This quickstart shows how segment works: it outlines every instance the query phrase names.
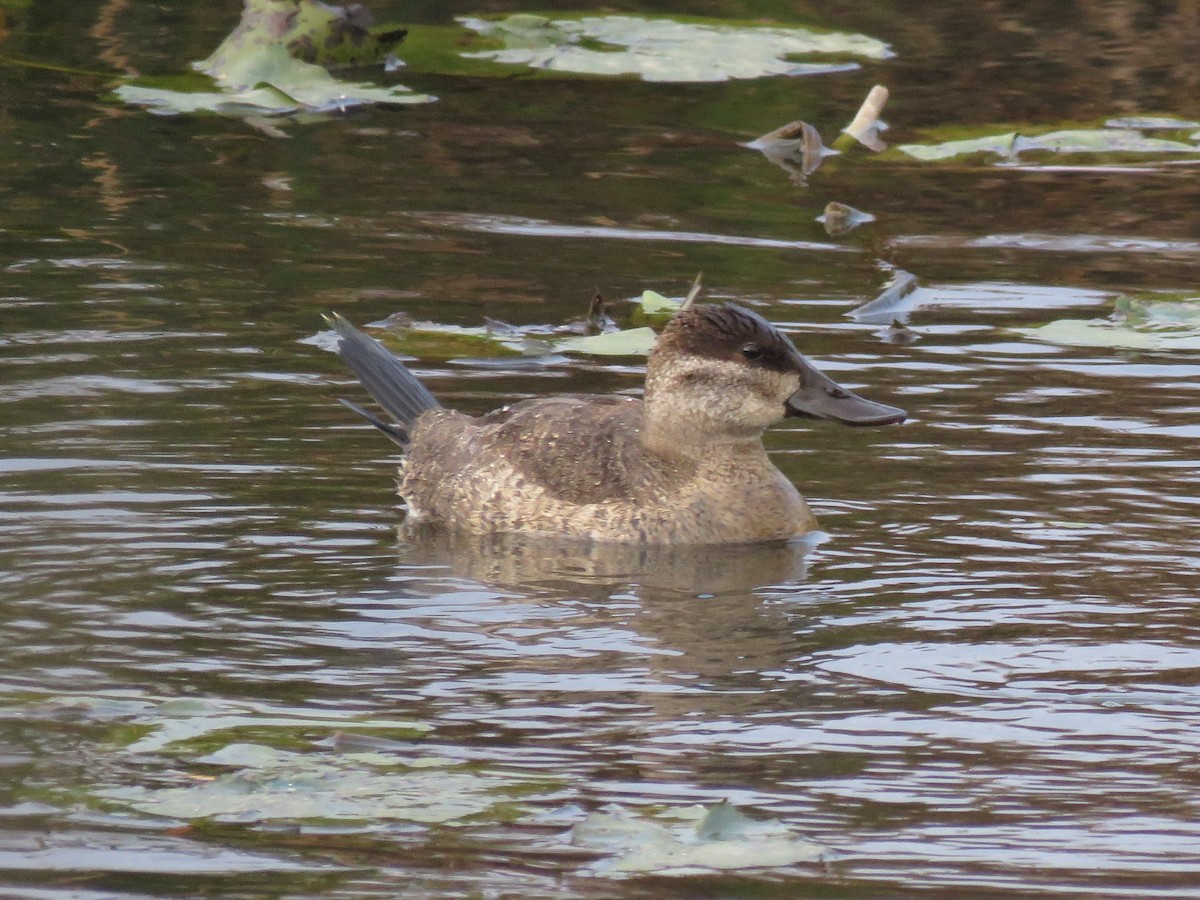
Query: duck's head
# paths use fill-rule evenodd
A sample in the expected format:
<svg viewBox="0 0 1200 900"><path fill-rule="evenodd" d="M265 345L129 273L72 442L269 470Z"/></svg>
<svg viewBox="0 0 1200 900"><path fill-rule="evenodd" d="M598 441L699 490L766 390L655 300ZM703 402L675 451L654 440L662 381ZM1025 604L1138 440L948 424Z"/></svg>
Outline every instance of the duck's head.
<svg viewBox="0 0 1200 900"><path fill-rule="evenodd" d="M787 336L757 313L732 304L694 306L680 311L663 330L650 354L647 371L645 400L648 420L667 427L670 422L691 424L686 431L700 432L717 439L740 440L756 437L769 425L787 416L828 419L850 425L869 426L901 423L907 414L901 409L867 400L837 385L800 354Z"/></svg>

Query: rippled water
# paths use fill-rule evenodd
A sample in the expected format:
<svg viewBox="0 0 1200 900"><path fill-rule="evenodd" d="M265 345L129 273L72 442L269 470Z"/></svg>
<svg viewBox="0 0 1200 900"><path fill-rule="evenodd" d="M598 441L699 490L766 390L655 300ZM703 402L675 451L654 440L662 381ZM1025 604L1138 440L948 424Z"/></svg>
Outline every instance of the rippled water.
<svg viewBox="0 0 1200 900"><path fill-rule="evenodd" d="M888 40L898 57L847 76L695 86L568 80L406 78L438 104L289 128L290 139L271 138L235 120L158 118L105 103L103 78L6 65L0 168L0 896L62 900L161 896L322 897L1195 896L1200 889L1200 634L1196 626L1200 490L1200 356L1050 346L1014 331L1055 319L1104 317L1121 291L1195 291L1200 211L1194 168L1087 170L834 161L803 187L738 143L802 114L832 134L875 81L890 85L892 128L1159 112L1198 117L1189 71L1170 54L1200 27L1187 17L1159 29L1138 18L1140 4L1112 4L1104 24L1079 25L1090 5L1039 18L1015 5L944 4L927 18L837 4L828 23ZM701 269L712 296L756 306L841 382L912 413L905 426L872 431L786 424L768 437L778 463L810 499L830 539L812 546L670 554L500 542L399 542L392 448L334 402L360 393L335 357L308 343L328 308L365 323L398 311L452 325L557 323L581 314L596 287L610 297L682 292ZM831 849L828 862L767 871L612 879L566 835L587 813L614 802L659 818L725 799ZM171 71L215 44L236 19L236 2L195 15L188 4L35 4L0 44L0 53L79 68ZM636 389L639 361L574 358L534 367L466 360L414 364L444 402L473 412L552 391ZM253 809L198 819L164 798L200 803L204 786L255 766L219 762L245 745L300 755ZM917 274L924 289L907 344L844 314L877 294L896 266ZM831 199L873 211L879 224L833 239L813 220ZM369 807L340 815L325 790L354 784ZM732 14L786 16L779 4L749 3ZM418 23L449 15L429 3L412 11Z"/></svg>

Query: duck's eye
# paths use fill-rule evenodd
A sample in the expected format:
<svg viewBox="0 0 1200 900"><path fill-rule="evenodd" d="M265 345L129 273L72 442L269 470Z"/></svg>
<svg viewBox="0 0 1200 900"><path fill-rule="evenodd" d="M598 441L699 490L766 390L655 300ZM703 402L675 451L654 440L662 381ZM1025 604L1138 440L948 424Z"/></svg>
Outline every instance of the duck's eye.
<svg viewBox="0 0 1200 900"><path fill-rule="evenodd" d="M763 349L754 343L748 343L741 350L742 355L748 360L759 360L763 355Z"/></svg>

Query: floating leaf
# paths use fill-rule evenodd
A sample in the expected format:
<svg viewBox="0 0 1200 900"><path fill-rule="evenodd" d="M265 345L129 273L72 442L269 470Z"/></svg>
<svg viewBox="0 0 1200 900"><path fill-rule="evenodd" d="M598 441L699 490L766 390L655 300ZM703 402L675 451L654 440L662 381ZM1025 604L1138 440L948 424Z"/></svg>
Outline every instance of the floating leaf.
<svg viewBox="0 0 1200 900"><path fill-rule="evenodd" d="M590 75L637 76L647 81L676 82L720 81L779 75L791 76L833 72L857 68L857 63L837 61L795 62L797 56L849 56L880 60L893 56L888 45L859 34L825 33L797 27L736 26L715 20L680 20L617 15L573 18L543 16L523 13L500 19L462 18L457 21L501 47L463 53L465 57L556 72Z"/></svg>
<svg viewBox="0 0 1200 900"><path fill-rule="evenodd" d="M1135 130L1111 129L1070 129L1050 132L1034 136L1018 136L1013 145L1014 154L1029 151L1043 151L1064 154L1080 153L1143 154L1172 153L1197 153L1200 149L1190 144L1177 141L1148 137Z"/></svg>
<svg viewBox="0 0 1200 900"><path fill-rule="evenodd" d="M669 298L653 290L645 290L638 302L642 312L649 316L664 314L672 315L682 307L682 301Z"/></svg>
<svg viewBox="0 0 1200 900"><path fill-rule="evenodd" d="M1069 128L1024 134L1011 130L974 137L923 144L900 145L897 150L915 159L933 161L964 158L979 154L993 155L1009 161L1015 160L1025 153L1047 153L1061 155L1084 155L1139 156L1169 154L1190 154L1200 157L1200 147L1186 142L1150 137L1135 129L1105 128Z"/></svg>
<svg viewBox="0 0 1200 900"><path fill-rule="evenodd" d="M226 732L291 733L304 728L335 728L345 731L359 730L375 733L390 733L415 737L426 733L432 729L426 724L409 720L383 719L362 720L333 714L299 713L285 709L279 710L263 706L240 705L190 700L165 701L138 715L134 722L146 727L135 741L125 748L128 753L153 753L176 745L198 741L213 742L215 736Z"/></svg>
<svg viewBox="0 0 1200 900"><path fill-rule="evenodd" d="M423 823L453 822L487 813L501 804L511 803L515 793L526 793L554 785L552 779L518 779L506 773L463 771L460 767L450 771L438 764L402 765L385 755L379 760L322 752L291 752L254 744L231 744L198 761L203 763L235 767L239 770L187 786L167 788L121 787L98 791L99 796L151 815L188 820L212 818L243 823L285 820L399 820Z"/></svg>
<svg viewBox="0 0 1200 900"><path fill-rule="evenodd" d="M1175 328L1200 329L1200 297L1192 296L1175 300L1165 300L1159 295L1139 298L1132 296L1123 295L1116 298L1114 305L1114 318L1118 321L1123 321L1133 327L1152 328Z"/></svg>
<svg viewBox="0 0 1200 900"><path fill-rule="evenodd" d="M1029 337L1053 343L1071 346L1102 347L1155 351L1200 351L1200 297L1179 295L1180 299L1164 300L1160 294L1140 297L1120 297L1115 301L1113 315L1107 319L1079 320L1057 320L1042 326L1015 330Z"/></svg>
<svg viewBox="0 0 1200 900"><path fill-rule="evenodd" d="M749 818L726 799L709 809L696 828L697 837L704 841L719 840L737 840L749 837L786 833L787 829L777 820L757 820Z"/></svg>
<svg viewBox="0 0 1200 900"><path fill-rule="evenodd" d="M116 87L114 93L117 98L132 105L144 107L152 113L163 115L191 114L205 112L231 116L281 116L297 112L300 108L292 99L269 87L257 88L248 91L226 92L207 90L181 91L173 88L154 86L155 79L142 79L137 82Z"/></svg>
<svg viewBox="0 0 1200 900"><path fill-rule="evenodd" d="M565 339L557 344L557 349L563 352L583 353L592 355L633 356L640 356L648 354L656 339L656 334L652 328L643 326L614 332Z"/></svg>
<svg viewBox="0 0 1200 900"><path fill-rule="evenodd" d="M414 93L402 86L383 87L367 83L352 83L335 79L324 67L293 58L283 46L270 45L228 59L225 66L214 76L218 83L234 91L243 90L260 85L268 85L295 101L300 108L316 111L374 103L386 104L427 102L432 98Z"/></svg>
<svg viewBox="0 0 1200 900"><path fill-rule="evenodd" d="M197 69L219 79L238 60L268 47L280 46L297 59L327 67L383 63L407 35L407 30L396 25L376 25L370 12L359 3L343 8L312 0L245 0L242 16L237 26L208 58L193 65Z"/></svg>
<svg viewBox="0 0 1200 900"><path fill-rule="evenodd" d="M1107 320L1058 320L1039 327L1016 330L1020 333L1035 339L1062 345L1086 347L1108 347L1137 350L1160 351L1191 351L1200 350L1200 334L1192 336L1142 332L1119 325Z"/></svg>
<svg viewBox="0 0 1200 900"><path fill-rule="evenodd" d="M847 205L836 202L829 202L821 216L816 217L816 221L823 223L826 231L832 236L839 236L847 233L860 225L876 221L875 216Z"/></svg>
<svg viewBox="0 0 1200 900"><path fill-rule="evenodd" d="M696 826L671 829L640 818L619 807L590 815L571 831L572 845L601 851L612 855L595 867L597 872L614 874L651 873L662 875L692 874L706 871L780 867L823 860L828 856L828 849L803 839L777 821L762 822L750 819L726 802L713 807Z"/></svg>
<svg viewBox="0 0 1200 900"><path fill-rule="evenodd" d="M1105 127L1114 128L1150 130L1179 130L1200 127L1200 122L1185 120L1169 116L1132 116L1110 119L1104 123Z"/></svg>
<svg viewBox="0 0 1200 900"><path fill-rule="evenodd" d="M969 139L947 141L931 145L911 144L897 146L897 150L921 161L936 161L969 156L982 153L992 154L1011 159L1013 152L1013 144L1017 136L1014 131Z"/></svg>
<svg viewBox="0 0 1200 900"><path fill-rule="evenodd" d="M121 85L114 92L118 99L166 115L204 112L243 117L264 117L340 111L364 105L425 103L435 99L399 85L387 86L337 80L322 66L293 54L327 63L355 63L369 61L400 41L395 29L376 34L369 29L369 15L360 6L345 10L310 0L248 0L241 23L210 57L193 65L209 78L144 78ZM320 43L320 51L309 45Z"/></svg>

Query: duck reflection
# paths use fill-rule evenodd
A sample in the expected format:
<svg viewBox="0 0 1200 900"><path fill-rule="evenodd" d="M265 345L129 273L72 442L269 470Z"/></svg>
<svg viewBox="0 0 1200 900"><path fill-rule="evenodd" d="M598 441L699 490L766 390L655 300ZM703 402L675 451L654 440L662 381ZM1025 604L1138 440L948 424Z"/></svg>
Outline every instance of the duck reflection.
<svg viewBox="0 0 1200 900"><path fill-rule="evenodd" d="M434 566L457 577L505 588L564 588L578 594L581 588L589 596L607 595L611 590L636 588L639 596L711 596L749 593L761 587L805 580L809 552L825 538L818 532L788 541L738 545L696 546L665 546L590 542L512 534L478 535L449 534L442 530L402 525L399 530L400 562L406 567Z"/></svg>
<svg viewBox="0 0 1200 900"><path fill-rule="evenodd" d="M551 540L518 535L464 536L402 528L397 585L406 599L396 598L401 605L437 622L436 632L470 633L471 659L458 662L490 685L503 684L514 691L496 715L507 720L520 713L509 701L555 686L556 704L563 704L584 683L592 685L578 697L582 704L609 690L636 697L659 719L695 713L700 695L712 711L741 712L758 705L761 671L787 669L798 652L796 614L810 551L826 537L819 532L786 542L700 547L674 547ZM452 641L438 657L452 671L462 648ZM526 673L536 670L538 676L521 689Z"/></svg>

